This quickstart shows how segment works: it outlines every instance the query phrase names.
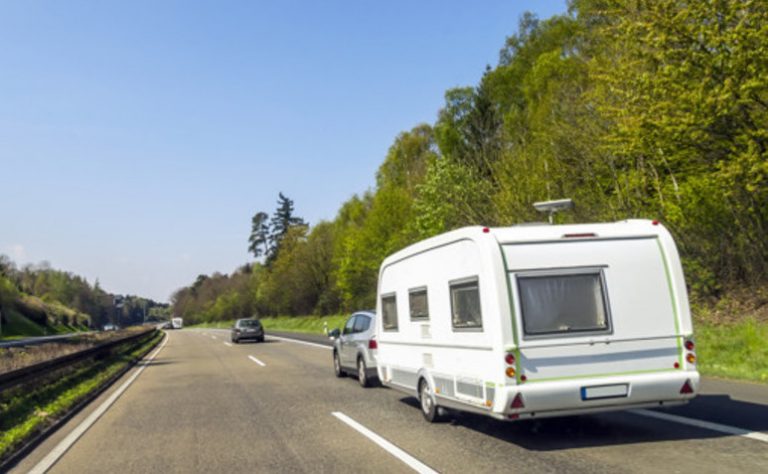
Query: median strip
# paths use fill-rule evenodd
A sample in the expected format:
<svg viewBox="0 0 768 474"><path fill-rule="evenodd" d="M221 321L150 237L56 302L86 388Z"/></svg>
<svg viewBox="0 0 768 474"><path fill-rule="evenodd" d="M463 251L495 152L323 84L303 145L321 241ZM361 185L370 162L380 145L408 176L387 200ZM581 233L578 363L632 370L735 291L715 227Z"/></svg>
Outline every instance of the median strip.
<svg viewBox="0 0 768 474"><path fill-rule="evenodd" d="M763 433L751 431L736 427L695 419L644 409L631 410L632 413L653 418L664 420L724 433L738 436L768 443L768 435Z"/></svg>
<svg viewBox="0 0 768 474"><path fill-rule="evenodd" d="M354 420L341 412L332 412L332 415L365 436L369 439L394 456L417 472L422 473L438 473L436 471L385 439Z"/></svg>
<svg viewBox="0 0 768 474"><path fill-rule="evenodd" d="M266 364L255 357L250 355L249 354L249 359L263 367L267 365Z"/></svg>

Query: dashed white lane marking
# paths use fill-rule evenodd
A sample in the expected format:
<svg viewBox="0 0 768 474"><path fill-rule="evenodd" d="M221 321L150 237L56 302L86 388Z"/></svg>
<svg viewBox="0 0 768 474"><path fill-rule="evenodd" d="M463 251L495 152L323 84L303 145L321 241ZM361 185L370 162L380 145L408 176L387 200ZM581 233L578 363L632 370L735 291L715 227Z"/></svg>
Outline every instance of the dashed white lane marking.
<svg viewBox="0 0 768 474"><path fill-rule="evenodd" d="M162 343L149 357L144 360L139 362L139 369L127 380L106 400L66 437L44 458L33 468L28 473L40 474L44 473L50 469L71 447L111 406L127 389L136 379L164 347L168 339L167 332Z"/></svg>
<svg viewBox="0 0 768 474"><path fill-rule="evenodd" d="M768 443L768 434L746 430L741 428L695 419L644 409L630 410L633 413L644 416L688 425L696 427L720 432L747 438Z"/></svg>
<svg viewBox="0 0 768 474"><path fill-rule="evenodd" d="M212 339L216 340L219 339L215 336L212 336L211 335Z"/></svg>
<svg viewBox="0 0 768 474"><path fill-rule="evenodd" d="M255 357L250 355L249 354L249 359L263 367L267 365L266 364Z"/></svg>
<svg viewBox="0 0 768 474"><path fill-rule="evenodd" d="M330 346L327 346L315 343L308 342L295 339L280 337L278 336L268 335L265 337L300 344L331 350L334 349Z"/></svg>
<svg viewBox="0 0 768 474"><path fill-rule="evenodd" d="M332 412L332 415L362 434L391 454L410 467L415 471L421 473L437 473L437 472L409 454L385 439L354 420L341 412Z"/></svg>
<svg viewBox="0 0 768 474"><path fill-rule="evenodd" d="M225 345L229 347L232 347L232 344L228 342L224 342L224 346Z"/></svg>

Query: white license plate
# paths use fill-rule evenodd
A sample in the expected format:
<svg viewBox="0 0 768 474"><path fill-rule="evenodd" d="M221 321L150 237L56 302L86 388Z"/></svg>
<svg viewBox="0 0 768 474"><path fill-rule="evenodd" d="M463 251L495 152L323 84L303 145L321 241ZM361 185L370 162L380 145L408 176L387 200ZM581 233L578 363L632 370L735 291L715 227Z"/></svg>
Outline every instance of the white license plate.
<svg viewBox="0 0 768 474"><path fill-rule="evenodd" d="M581 396L582 400L588 400L612 398L620 398L628 396L628 384L619 384L617 385L608 385L584 387L581 388Z"/></svg>

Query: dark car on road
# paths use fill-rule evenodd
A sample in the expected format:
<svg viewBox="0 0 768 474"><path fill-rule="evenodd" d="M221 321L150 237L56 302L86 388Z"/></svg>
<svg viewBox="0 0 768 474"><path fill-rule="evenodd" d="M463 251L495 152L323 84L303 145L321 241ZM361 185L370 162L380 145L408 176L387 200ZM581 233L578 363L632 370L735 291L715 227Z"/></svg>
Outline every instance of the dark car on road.
<svg viewBox="0 0 768 474"><path fill-rule="evenodd" d="M231 337L232 343L238 343L243 340L255 340L259 342L263 342L265 337L264 329L261 323L258 319L238 319L232 329Z"/></svg>

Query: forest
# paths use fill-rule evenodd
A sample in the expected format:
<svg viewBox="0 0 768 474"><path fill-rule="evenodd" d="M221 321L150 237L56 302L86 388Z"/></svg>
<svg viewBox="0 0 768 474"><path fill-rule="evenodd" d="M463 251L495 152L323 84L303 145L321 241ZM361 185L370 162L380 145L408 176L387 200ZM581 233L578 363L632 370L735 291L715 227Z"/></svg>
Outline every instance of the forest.
<svg viewBox="0 0 768 474"><path fill-rule="evenodd" d="M476 85L448 90L434 123L417 125L395 137L378 170L374 187L343 202L334 219L309 225L295 215L294 203L281 193L272 216L261 210L252 217L249 247L255 258L230 274L202 275L172 296L173 311L191 323L229 320L253 316L328 314L373 307L378 267L385 256L423 238L466 225L504 226L543 220L530 205L536 201L569 197L576 203L575 210L557 215L557 223L614 221L632 218L658 219L668 227L678 241L692 298L697 305L715 302L735 292L765 297L768 242L768 5L762 1L712 0L685 2L674 0L572 0L567 13L541 20L527 13L502 46L497 65L487 67Z"/></svg>
<svg viewBox="0 0 768 474"><path fill-rule="evenodd" d="M162 320L169 318L169 305L133 295L114 295L101 288L98 280L91 284L84 278L69 272L54 269L46 262L36 265L26 265L20 268L7 256L0 254L0 312L2 336L28 336L102 328L108 324L123 326L139 324L150 319ZM115 305L116 297L123 304Z"/></svg>

